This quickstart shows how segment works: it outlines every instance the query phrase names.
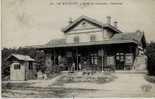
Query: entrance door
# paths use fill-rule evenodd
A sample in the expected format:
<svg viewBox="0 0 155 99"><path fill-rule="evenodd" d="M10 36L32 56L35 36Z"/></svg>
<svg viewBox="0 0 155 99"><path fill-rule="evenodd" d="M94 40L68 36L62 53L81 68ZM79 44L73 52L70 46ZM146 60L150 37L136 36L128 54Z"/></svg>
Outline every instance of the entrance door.
<svg viewBox="0 0 155 99"><path fill-rule="evenodd" d="M12 63L10 70L11 69L10 75L10 79L13 80L25 80L25 75L26 77L25 72L25 67L23 66L19 63Z"/></svg>
<svg viewBox="0 0 155 99"><path fill-rule="evenodd" d="M116 53L116 70L124 70L125 60L125 54L123 53Z"/></svg>

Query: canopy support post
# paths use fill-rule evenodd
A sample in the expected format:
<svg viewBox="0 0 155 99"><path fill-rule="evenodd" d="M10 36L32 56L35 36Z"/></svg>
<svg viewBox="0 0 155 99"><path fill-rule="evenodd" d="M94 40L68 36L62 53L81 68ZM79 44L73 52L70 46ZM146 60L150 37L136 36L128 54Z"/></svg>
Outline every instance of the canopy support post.
<svg viewBox="0 0 155 99"><path fill-rule="evenodd" d="M101 49L102 59L102 71L103 73L103 69L104 63L103 65L104 59L104 55L103 57L104 51L103 53L103 48Z"/></svg>

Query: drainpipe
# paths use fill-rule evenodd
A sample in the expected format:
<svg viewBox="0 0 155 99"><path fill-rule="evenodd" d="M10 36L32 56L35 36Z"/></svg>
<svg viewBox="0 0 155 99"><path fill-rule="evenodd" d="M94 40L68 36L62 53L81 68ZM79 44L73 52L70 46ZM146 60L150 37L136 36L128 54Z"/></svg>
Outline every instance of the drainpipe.
<svg viewBox="0 0 155 99"><path fill-rule="evenodd" d="M103 71L103 64L104 66L103 61L104 61L103 58L103 48L101 49L102 59L102 73Z"/></svg>

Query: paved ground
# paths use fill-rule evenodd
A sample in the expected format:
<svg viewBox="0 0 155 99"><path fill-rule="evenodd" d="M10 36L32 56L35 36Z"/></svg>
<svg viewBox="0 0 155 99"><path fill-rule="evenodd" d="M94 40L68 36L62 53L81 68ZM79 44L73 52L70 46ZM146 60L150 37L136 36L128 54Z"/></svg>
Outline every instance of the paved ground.
<svg viewBox="0 0 155 99"><path fill-rule="evenodd" d="M85 88L89 89L93 88L94 89L98 89L97 91L88 93L80 93L77 97L81 96L84 97L155 97L155 84L150 83L148 82L144 79L144 75L140 74L123 74L117 73L116 75L118 78L113 82L102 84L94 84L86 83L82 83L78 85L74 83L75 84L65 84L65 87L72 88ZM150 90L148 89L147 93L144 89L144 87L146 88L151 87Z"/></svg>
<svg viewBox="0 0 155 99"><path fill-rule="evenodd" d="M21 90L23 89L13 89L5 91L7 92L2 93L2 96L8 96L6 95L11 93L9 92L16 93L14 96L11 94L13 97L74 97L72 96L77 97L113 97L155 97L155 83L151 83L147 82L144 78L144 74L120 73L114 73L117 77L118 78L109 83L101 84L85 82L73 83L65 83L62 85L58 86L52 85L63 75L58 76L55 78L51 80L43 81L32 81L33 83L29 85L29 90L28 88L23 91ZM147 89L149 90L144 90Z"/></svg>
<svg viewBox="0 0 155 99"><path fill-rule="evenodd" d="M50 86L54 83L60 78L64 75L62 74L63 75L59 75L52 79L46 80L31 80L28 82L34 82L30 85L28 86L30 87L39 87L46 88Z"/></svg>

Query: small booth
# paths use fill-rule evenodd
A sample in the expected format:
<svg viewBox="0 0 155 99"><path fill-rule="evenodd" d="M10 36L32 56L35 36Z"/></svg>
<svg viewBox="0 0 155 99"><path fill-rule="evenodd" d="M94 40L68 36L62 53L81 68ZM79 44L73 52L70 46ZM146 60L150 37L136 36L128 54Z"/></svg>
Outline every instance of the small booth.
<svg viewBox="0 0 155 99"><path fill-rule="evenodd" d="M5 60L10 61L11 65L10 63L10 80L15 80L20 81L18 80L22 81L25 80L34 79L36 74L36 69L34 65L34 61L36 61L30 57L31 56L16 54L12 54Z"/></svg>

